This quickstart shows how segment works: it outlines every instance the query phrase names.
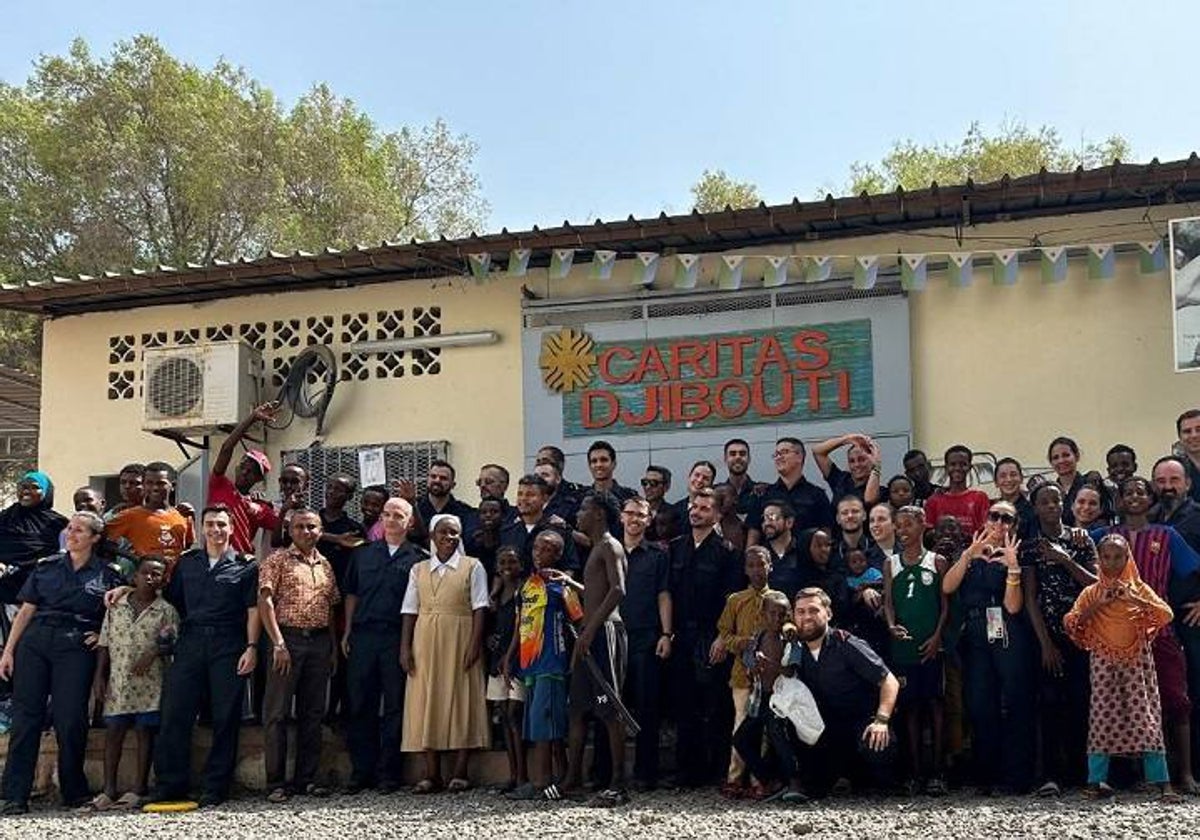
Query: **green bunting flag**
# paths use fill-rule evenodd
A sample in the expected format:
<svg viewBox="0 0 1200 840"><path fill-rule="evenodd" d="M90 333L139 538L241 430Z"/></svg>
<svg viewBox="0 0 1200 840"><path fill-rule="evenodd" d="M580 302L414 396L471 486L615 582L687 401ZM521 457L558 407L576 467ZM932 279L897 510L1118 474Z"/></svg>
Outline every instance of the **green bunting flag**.
<svg viewBox="0 0 1200 840"><path fill-rule="evenodd" d="M1093 244L1088 246L1088 273L1090 279L1109 280L1115 276L1115 250L1112 244Z"/></svg>
<svg viewBox="0 0 1200 840"><path fill-rule="evenodd" d="M718 275L718 288L725 290L736 290L741 288L742 277L745 257L741 255L722 255Z"/></svg>
<svg viewBox="0 0 1200 840"><path fill-rule="evenodd" d="M1041 260L1041 273L1044 284L1057 284L1066 280L1068 268L1068 253L1066 248L1062 246L1040 248Z"/></svg>
<svg viewBox="0 0 1200 840"><path fill-rule="evenodd" d="M594 279L607 280L611 278L617 255L617 251L607 250L596 250L593 255L591 271L591 277Z"/></svg>

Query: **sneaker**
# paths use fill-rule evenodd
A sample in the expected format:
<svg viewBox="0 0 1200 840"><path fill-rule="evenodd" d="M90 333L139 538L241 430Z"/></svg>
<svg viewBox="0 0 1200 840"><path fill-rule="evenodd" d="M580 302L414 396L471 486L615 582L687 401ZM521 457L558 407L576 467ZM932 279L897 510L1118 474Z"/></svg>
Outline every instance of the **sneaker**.
<svg viewBox="0 0 1200 840"><path fill-rule="evenodd" d="M5 801L0 808L0 816L13 816L27 814L29 810L28 802L14 801Z"/></svg>
<svg viewBox="0 0 1200 840"><path fill-rule="evenodd" d="M1048 781L1036 791L1036 796L1045 798L1048 797L1057 797L1061 795L1061 788L1055 781Z"/></svg>

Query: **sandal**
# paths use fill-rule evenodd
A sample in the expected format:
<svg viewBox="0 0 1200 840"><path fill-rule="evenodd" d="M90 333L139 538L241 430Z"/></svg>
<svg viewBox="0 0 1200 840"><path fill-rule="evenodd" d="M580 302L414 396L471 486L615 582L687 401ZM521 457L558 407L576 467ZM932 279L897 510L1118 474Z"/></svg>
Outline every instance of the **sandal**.
<svg viewBox="0 0 1200 840"><path fill-rule="evenodd" d="M418 795L424 795L438 792L442 789L442 785L441 781L436 779L427 778L419 781L412 789L412 793Z"/></svg>
<svg viewBox="0 0 1200 840"><path fill-rule="evenodd" d="M76 813L82 814L97 813L104 812L113 809L116 804L106 793L101 792L89 801L76 809Z"/></svg>
<svg viewBox="0 0 1200 840"><path fill-rule="evenodd" d="M1036 796L1044 798L1053 797L1057 797L1061 795L1061 788L1055 781L1048 781L1036 791Z"/></svg>
<svg viewBox="0 0 1200 840"><path fill-rule="evenodd" d="M792 790L788 790L780 796L780 801L787 804L804 804L810 800L807 795L800 791Z"/></svg>
<svg viewBox="0 0 1200 840"><path fill-rule="evenodd" d="M587 806L594 808L611 808L629 804L629 797L627 793L624 789L607 788L596 794L592 799L588 801Z"/></svg>
<svg viewBox="0 0 1200 840"><path fill-rule="evenodd" d="M460 793L470 790L472 786L470 780L459 777L455 777L450 780L446 787L447 792L454 793Z"/></svg>
<svg viewBox="0 0 1200 840"><path fill-rule="evenodd" d="M1089 785L1084 792L1085 797L1089 799L1109 799L1115 796L1115 790L1104 781L1095 785Z"/></svg>
<svg viewBox="0 0 1200 840"><path fill-rule="evenodd" d="M281 804L287 802L289 798L286 788L282 787L276 787L270 791L267 797L268 802L276 804Z"/></svg>
<svg viewBox="0 0 1200 840"><path fill-rule="evenodd" d="M113 805L113 809L130 810L140 809L145 802L145 797L131 791L122 795Z"/></svg>
<svg viewBox="0 0 1200 840"><path fill-rule="evenodd" d="M302 795L320 798L328 797L332 794L330 789L316 783L308 783L302 790Z"/></svg>

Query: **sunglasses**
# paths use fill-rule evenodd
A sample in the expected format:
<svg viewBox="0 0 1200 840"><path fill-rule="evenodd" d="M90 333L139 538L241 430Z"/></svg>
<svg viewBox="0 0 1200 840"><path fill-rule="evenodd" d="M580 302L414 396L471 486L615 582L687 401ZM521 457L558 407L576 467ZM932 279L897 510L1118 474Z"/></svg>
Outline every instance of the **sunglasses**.
<svg viewBox="0 0 1200 840"><path fill-rule="evenodd" d="M642 487L652 487L661 486L664 481L656 479L643 478L640 483Z"/></svg>
<svg viewBox="0 0 1200 840"><path fill-rule="evenodd" d="M1016 517L1010 513L999 511L990 511L988 514L988 521L993 522L1000 522L1008 525L1012 525L1016 523Z"/></svg>

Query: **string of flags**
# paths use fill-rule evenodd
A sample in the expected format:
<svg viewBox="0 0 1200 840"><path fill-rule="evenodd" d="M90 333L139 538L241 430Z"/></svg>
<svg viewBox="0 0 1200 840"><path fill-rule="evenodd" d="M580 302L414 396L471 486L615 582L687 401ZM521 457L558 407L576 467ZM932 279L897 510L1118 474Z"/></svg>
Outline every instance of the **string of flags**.
<svg viewBox="0 0 1200 840"><path fill-rule="evenodd" d="M973 283L977 269L990 273L992 284L1009 287L1017 282L1022 264L1038 263L1042 282L1055 285L1066 281L1070 259L1086 259L1088 278L1107 281L1115 276L1117 254L1137 254L1141 275L1165 271L1168 253L1164 239L1148 241L1024 247L975 251L947 251L877 255L839 255L715 254L640 252L624 253L612 250L551 249L547 276L552 280L564 280L579 261L590 263L589 276L595 280L611 280L618 263L629 266L631 286L650 287L665 273L675 289L695 289L703 277L713 277L718 290L739 290L747 280L760 280L764 288L782 287L792 279L808 284L848 278L855 289L872 290L882 276L899 276L900 287L907 291L924 291L931 273L943 272L952 287L967 287ZM533 250L520 248L508 251L506 265L495 264L490 252L467 254L468 271L479 282L498 271L517 278L528 275Z"/></svg>

